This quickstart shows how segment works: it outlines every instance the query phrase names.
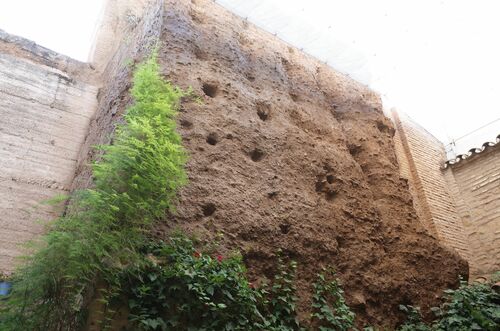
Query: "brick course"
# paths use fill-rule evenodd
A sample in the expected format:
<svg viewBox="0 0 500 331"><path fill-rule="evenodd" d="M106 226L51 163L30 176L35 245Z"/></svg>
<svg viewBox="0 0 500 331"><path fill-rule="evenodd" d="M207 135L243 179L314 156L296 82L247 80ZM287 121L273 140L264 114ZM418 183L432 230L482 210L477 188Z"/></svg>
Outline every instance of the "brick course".
<svg viewBox="0 0 500 331"><path fill-rule="evenodd" d="M470 247L471 257L470 263L471 273L476 276L487 276L500 270L500 144L481 153L473 156L447 168L444 172L448 183L453 187L452 191L458 200L457 209L462 218L465 230Z"/></svg>
<svg viewBox="0 0 500 331"><path fill-rule="evenodd" d="M443 165L446 160L443 144L406 115L392 111L390 115L395 123L396 131L394 138L401 176L408 180L413 198L415 208L421 221L431 235L435 235L446 245L455 250L469 262L471 278L486 277L500 269L500 149L499 144L443 170Z"/></svg>
<svg viewBox="0 0 500 331"><path fill-rule="evenodd" d="M461 216L458 210L442 171L441 167L445 160L445 153L442 143L404 114L393 111L391 115L395 123L396 129L395 142L400 147L396 150L402 176L408 179L414 199L414 204L422 222L430 234L437 236L445 245L457 251L461 256L470 261L470 254Z"/></svg>

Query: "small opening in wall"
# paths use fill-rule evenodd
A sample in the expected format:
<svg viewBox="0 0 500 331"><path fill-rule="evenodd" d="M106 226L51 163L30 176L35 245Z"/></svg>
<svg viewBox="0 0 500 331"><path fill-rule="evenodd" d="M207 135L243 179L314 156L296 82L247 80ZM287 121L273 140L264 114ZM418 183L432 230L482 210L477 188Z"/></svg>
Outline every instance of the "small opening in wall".
<svg viewBox="0 0 500 331"><path fill-rule="evenodd" d="M217 85L209 83L205 83L204 85L203 83L202 89L205 95L206 95L212 98L216 97L217 93L218 93L218 89Z"/></svg>
<svg viewBox="0 0 500 331"><path fill-rule="evenodd" d="M215 133L211 133L207 136L206 141L207 143L211 145L216 145L218 142L218 138L216 134Z"/></svg>
<svg viewBox="0 0 500 331"><path fill-rule="evenodd" d="M290 230L291 226L291 225L287 223L284 223L279 225L281 233L286 234L288 234Z"/></svg>
<svg viewBox="0 0 500 331"><path fill-rule="evenodd" d="M259 117L262 121L266 121L269 117L270 116L271 108L269 104L265 103L258 103L257 106L257 113Z"/></svg>
<svg viewBox="0 0 500 331"><path fill-rule="evenodd" d="M216 210L216 208L215 204L211 203L206 203L208 204L203 205L202 209L204 217L205 216L209 216L213 215Z"/></svg>
<svg viewBox="0 0 500 331"><path fill-rule="evenodd" d="M180 121L180 125L183 127L187 128L191 128L193 125L194 124L190 121L185 119L181 119Z"/></svg>
<svg viewBox="0 0 500 331"><path fill-rule="evenodd" d="M257 162L262 160L264 156L264 152L260 149L259 148L255 148L252 152L251 150L250 156L252 160L252 161Z"/></svg>

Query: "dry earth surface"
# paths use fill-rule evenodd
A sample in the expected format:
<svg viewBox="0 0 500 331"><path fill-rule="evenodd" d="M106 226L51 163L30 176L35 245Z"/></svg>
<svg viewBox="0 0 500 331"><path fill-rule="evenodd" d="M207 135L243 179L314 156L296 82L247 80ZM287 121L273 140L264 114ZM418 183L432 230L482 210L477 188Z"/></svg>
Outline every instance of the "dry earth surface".
<svg viewBox="0 0 500 331"><path fill-rule="evenodd" d="M114 58L114 64L103 76L108 81L99 94L99 107L80 157L79 166L73 188L88 186L91 181L88 163L99 156L90 147L96 144L109 142L114 128L130 99L129 95L131 67L123 64L131 60L140 61L156 33L160 39L159 60L165 77L183 88L191 86L203 99L202 105L190 100L184 100L178 121L184 144L190 156L187 168L189 183L180 193L176 214L165 215L165 223L156 227L155 235L164 239L172 229L181 228L208 242L219 239L223 252L241 251L253 282L273 277L278 249L299 264L297 277L300 317L307 318L311 287L317 273L325 266L334 266L345 288L347 301L357 314L357 325L394 326L403 316L398 310L398 304L414 304L426 309L437 304L443 290L457 285L459 273L467 277L467 263L455 253L445 248L422 228L414 209L407 182L400 177L392 139L394 132L391 122L383 115L381 101L375 93L222 9L211 1L183 1L166 1L165 6L149 11L135 32Z"/></svg>

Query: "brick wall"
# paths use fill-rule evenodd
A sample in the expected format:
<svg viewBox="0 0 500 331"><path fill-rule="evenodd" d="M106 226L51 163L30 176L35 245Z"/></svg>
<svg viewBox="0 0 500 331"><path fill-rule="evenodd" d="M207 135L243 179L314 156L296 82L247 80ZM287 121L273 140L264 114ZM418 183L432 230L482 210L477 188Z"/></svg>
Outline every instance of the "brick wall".
<svg viewBox="0 0 500 331"><path fill-rule="evenodd" d="M448 167L444 172L447 182L451 188L451 192L457 201L457 209L462 218L470 249L470 264L471 274L475 276L487 276L500 269L500 144L497 145Z"/></svg>
<svg viewBox="0 0 500 331"><path fill-rule="evenodd" d="M416 210L423 224L431 235L435 235L447 246L457 251L461 256L470 261L470 254L461 216L457 209L457 205L441 168L445 161L444 147L441 142L405 115L393 111L391 115L396 127L395 144L401 175L408 179Z"/></svg>
<svg viewBox="0 0 500 331"><path fill-rule="evenodd" d="M406 115L393 111L389 114L395 124L396 132L394 139L401 176L408 179L416 210L421 221L431 235L435 235L447 246L454 249L469 262L471 279L479 277L487 277L500 269L500 143L444 169L445 155L443 144Z"/></svg>

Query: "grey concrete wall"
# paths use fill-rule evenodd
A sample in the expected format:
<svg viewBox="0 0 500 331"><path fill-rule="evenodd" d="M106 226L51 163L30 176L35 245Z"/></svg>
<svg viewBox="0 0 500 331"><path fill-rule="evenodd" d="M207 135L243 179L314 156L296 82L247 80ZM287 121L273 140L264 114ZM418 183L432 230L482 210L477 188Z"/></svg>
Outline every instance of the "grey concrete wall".
<svg viewBox="0 0 500 331"><path fill-rule="evenodd" d="M22 244L43 232L45 222L57 216L57 211L52 207L39 203L58 194L67 193L74 175L78 153L87 134L88 126L96 108L96 97L98 90L95 74L89 66L46 49L24 39L10 35L0 31L0 227L0 272L9 273L15 266L16 257L23 253Z"/></svg>

